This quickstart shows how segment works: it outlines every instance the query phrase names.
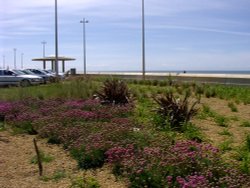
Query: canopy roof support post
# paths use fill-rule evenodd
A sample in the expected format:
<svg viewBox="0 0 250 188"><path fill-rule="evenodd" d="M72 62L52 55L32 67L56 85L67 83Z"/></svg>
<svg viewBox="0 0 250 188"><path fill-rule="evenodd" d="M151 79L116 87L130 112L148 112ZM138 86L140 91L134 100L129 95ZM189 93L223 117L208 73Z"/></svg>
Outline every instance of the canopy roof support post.
<svg viewBox="0 0 250 188"><path fill-rule="evenodd" d="M43 60L43 68L45 71L46 67L46 60Z"/></svg>
<svg viewBox="0 0 250 188"><path fill-rule="evenodd" d="M66 61L62 60L62 71L64 74L65 70L65 62Z"/></svg>
<svg viewBox="0 0 250 188"><path fill-rule="evenodd" d="M52 71L55 71L54 62L52 59L51 63L51 67Z"/></svg>

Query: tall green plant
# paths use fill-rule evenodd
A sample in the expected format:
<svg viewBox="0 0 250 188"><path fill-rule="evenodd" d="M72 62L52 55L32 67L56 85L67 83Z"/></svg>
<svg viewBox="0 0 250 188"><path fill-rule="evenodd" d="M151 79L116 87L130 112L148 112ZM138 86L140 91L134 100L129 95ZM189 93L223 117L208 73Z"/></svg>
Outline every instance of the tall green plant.
<svg viewBox="0 0 250 188"><path fill-rule="evenodd" d="M189 100L189 95L188 91L185 95L183 99L174 96L172 92L170 92L158 97L154 98L154 99L159 106L156 110L158 115L163 119L164 119L162 127L165 128L169 125L171 129L179 131L181 131L184 124L188 123L193 116L197 113L198 109L196 108L195 107L198 101L195 101L191 103Z"/></svg>
<svg viewBox="0 0 250 188"><path fill-rule="evenodd" d="M101 90L98 93L97 91L97 96L101 99L102 103L107 104L124 104L129 103L130 93L127 85L124 81L113 79L108 79L110 80L106 80L103 85Z"/></svg>

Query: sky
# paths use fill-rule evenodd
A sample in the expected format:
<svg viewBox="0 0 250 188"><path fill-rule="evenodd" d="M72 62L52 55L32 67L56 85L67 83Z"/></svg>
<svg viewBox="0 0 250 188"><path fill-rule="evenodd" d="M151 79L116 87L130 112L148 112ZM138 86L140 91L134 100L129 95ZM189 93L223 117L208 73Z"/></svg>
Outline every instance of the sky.
<svg viewBox="0 0 250 188"><path fill-rule="evenodd" d="M145 0L145 47L146 71L197 70L250 70L250 0ZM142 67L142 0L58 0L58 34L59 56L67 56L76 58L76 61L66 62L66 71L74 67L78 71L83 71L83 25L79 22L84 18L90 22L86 24L86 49L87 71L140 71ZM0 0L0 68L5 61L5 67L14 68L14 48L16 48L16 58L17 68L21 68L21 54L23 53L24 68L42 68L42 62L32 62L32 58L43 57L42 41L46 41L46 57L55 54L55 33L54 0Z"/></svg>

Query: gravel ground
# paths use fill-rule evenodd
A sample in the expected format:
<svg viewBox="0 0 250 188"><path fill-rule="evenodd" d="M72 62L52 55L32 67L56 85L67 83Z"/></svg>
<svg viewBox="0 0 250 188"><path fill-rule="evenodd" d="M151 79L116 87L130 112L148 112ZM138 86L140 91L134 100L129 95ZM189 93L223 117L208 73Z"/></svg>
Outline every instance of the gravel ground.
<svg viewBox="0 0 250 188"><path fill-rule="evenodd" d="M76 161L71 158L68 153L61 148L55 145L50 145L46 143L46 140L38 140L38 147L46 154L53 156L54 160L48 163L43 163L44 167L44 171L43 178L39 177L38 167L34 164L31 164L31 160L35 153L33 142L34 136L26 135L12 135L6 131L2 131L0 134L0 187L3 188L66 188L71 186L73 180L77 178L77 177L90 176L95 178L101 186L103 188L123 188L127 187L125 183L121 181L117 181L115 177L111 174L109 168L106 166L100 169L93 171L81 171L77 169L77 165ZM59 178L56 182L55 174L59 171L63 171L65 176L64 178ZM50 179L46 181L45 179Z"/></svg>

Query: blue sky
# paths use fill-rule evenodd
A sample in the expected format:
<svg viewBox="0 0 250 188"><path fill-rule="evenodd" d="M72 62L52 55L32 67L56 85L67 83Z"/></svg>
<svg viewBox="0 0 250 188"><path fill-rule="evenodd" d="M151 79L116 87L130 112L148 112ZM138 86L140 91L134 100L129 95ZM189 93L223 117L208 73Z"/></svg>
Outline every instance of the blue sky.
<svg viewBox="0 0 250 188"><path fill-rule="evenodd" d="M145 0L145 21L146 43L146 71L154 70L250 70L250 0ZM79 21L84 17L90 21L86 26L87 54L87 71L136 70L141 70L141 0L58 0L59 44L59 54L76 58L76 61L66 63L66 69L75 68L79 71L83 71L82 38L82 25ZM38 1L32 0L0 0L0 68L3 64L3 54L5 58L5 64L12 68L14 63L13 48L17 48L17 67L20 67L21 53L24 53L24 66L42 68L42 62L32 62L31 58L42 57L43 53L41 41L46 40L46 55L54 55L54 0L42 0Z"/></svg>

